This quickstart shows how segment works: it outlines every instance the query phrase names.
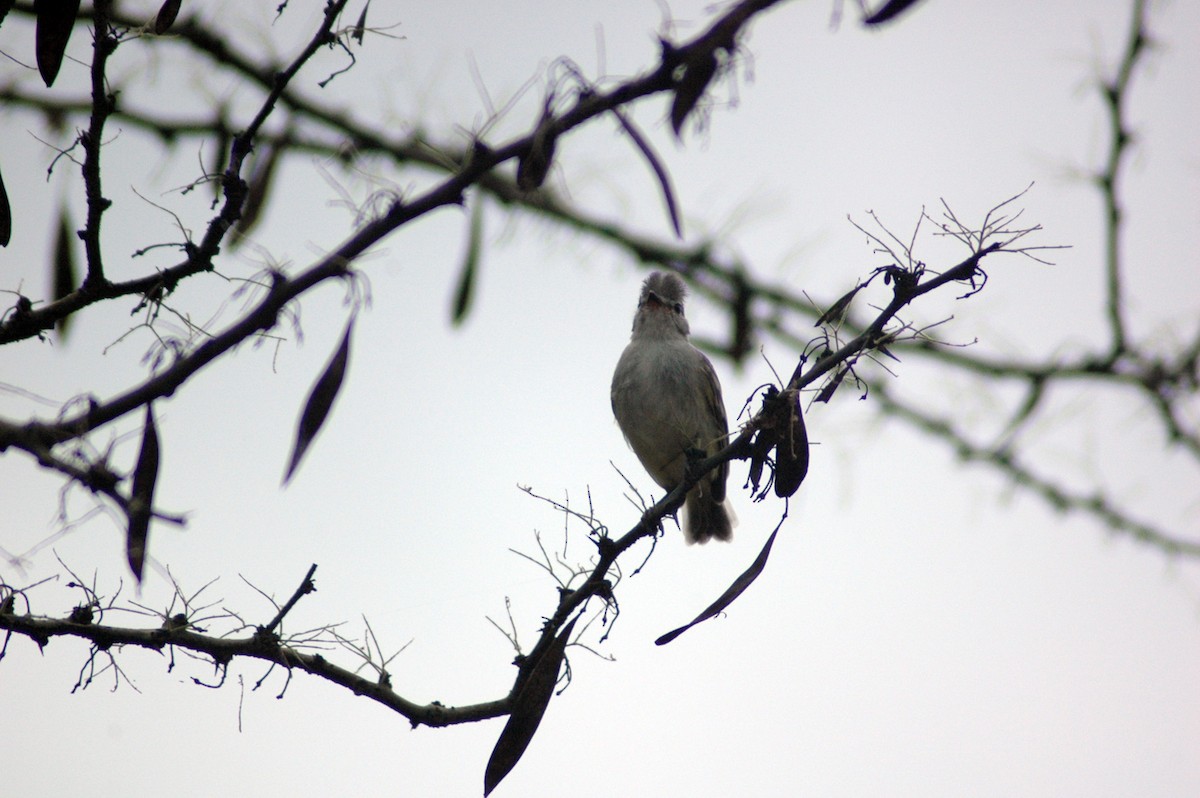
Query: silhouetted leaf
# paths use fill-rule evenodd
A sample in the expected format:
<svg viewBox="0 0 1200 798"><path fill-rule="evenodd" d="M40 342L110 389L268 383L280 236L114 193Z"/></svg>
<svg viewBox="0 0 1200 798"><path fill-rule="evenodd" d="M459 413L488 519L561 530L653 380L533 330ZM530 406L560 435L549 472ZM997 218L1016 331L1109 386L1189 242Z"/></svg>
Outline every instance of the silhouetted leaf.
<svg viewBox="0 0 1200 798"><path fill-rule="evenodd" d="M148 534L152 511L154 491L160 464L160 449L158 433L151 407L148 403L141 448L133 476L128 513L127 553L128 563L136 578L141 581L146 554Z"/></svg>
<svg viewBox="0 0 1200 798"><path fill-rule="evenodd" d="M59 212L52 266L53 274L53 299L57 301L72 293L78 285L78 281L73 242L75 234L65 205ZM70 326L72 315L68 314L59 319L55 326L59 338L65 340Z"/></svg>
<svg viewBox="0 0 1200 798"><path fill-rule="evenodd" d="M354 320L353 316L347 324L340 345L311 391L299 421L292 455L282 483L287 484L304 454L326 420L342 384L347 366L350 343Z"/></svg>
<svg viewBox="0 0 1200 798"><path fill-rule="evenodd" d="M6 190L4 186L2 174L0 174L0 246L7 246L11 239L12 227L12 220L11 207Z"/></svg>
<svg viewBox="0 0 1200 798"><path fill-rule="evenodd" d="M181 0L165 0L160 9L154 22L153 28L155 35L162 35L169 29L174 22L181 8Z"/></svg>
<svg viewBox="0 0 1200 798"><path fill-rule="evenodd" d="M687 118L701 98L717 70L718 60L712 51L693 52L680 68L684 71L676 79L675 92L671 112L671 125L677 137L681 137L681 130Z"/></svg>
<svg viewBox="0 0 1200 798"><path fill-rule="evenodd" d="M81 0L34 0L34 10L36 17L36 58L40 74L47 88L52 86L58 74L74 25Z"/></svg>
<svg viewBox="0 0 1200 798"><path fill-rule="evenodd" d="M786 428L777 443L775 460L776 464L774 490L777 497L785 498L793 496L807 474L809 463L809 442L799 402L799 395L789 402Z"/></svg>
<svg viewBox="0 0 1200 798"><path fill-rule="evenodd" d="M575 623L574 619L566 625L533 666L529 675L516 697L508 720L494 748L485 770L484 783L486 797L512 769L522 756L538 727L554 691L565 650Z"/></svg>
<svg viewBox="0 0 1200 798"><path fill-rule="evenodd" d="M685 625L660 636L655 642L656 645L664 645L670 642L692 627L720 613L742 594L764 570L771 549L778 532L777 528L769 537L759 554L750 567L733 582L730 586L719 598L692 621Z"/></svg>
<svg viewBox="0 0 1200 798"><path fill-rule="evenodd" d="M351 36L357 43L362 45L365 31L365 26L370 0L367 0L359 17L355 25L351 30Z"/></svg>
<svg viewBox="0 0 1200 798"><path fill-rule="evenodd" d="M869 25L877 25L892 20L916 5L919 0L888 0L882 7L872 14L868 15L864 20L864 24Z"/></svg>
<svg viewBox="0 0 1200 798"><path fill-rule="evenodd" d="M477 194L471 210L467 247L456 290L452 315L452 323L457 326L464 322L472 302L482 247L483 227L483 194Z"/></svg>

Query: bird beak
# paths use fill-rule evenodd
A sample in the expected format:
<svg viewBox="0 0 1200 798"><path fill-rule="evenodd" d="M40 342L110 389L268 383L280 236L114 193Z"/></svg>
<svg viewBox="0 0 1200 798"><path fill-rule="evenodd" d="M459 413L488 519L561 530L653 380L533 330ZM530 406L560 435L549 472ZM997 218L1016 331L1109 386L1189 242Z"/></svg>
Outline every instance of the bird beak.
<svg viewBox="0 0 1200 798"><path fill-rule="evenodd" d="M652 291L649 291L644 305L647 307L656 306L660 308L664 308L668 307L658 295Z"/></svg>

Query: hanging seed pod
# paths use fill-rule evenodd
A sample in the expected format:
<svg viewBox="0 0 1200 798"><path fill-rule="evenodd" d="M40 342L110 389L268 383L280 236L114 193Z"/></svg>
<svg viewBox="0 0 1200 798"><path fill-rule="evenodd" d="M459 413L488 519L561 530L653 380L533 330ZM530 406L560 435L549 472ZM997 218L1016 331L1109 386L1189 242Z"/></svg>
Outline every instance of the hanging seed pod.
<svg viewBox="0 0 1200 798"><path fill-rule="evenodd" d="M153 24L153 30L156 35L164 35L174 22L181 8L181 0L166 0L160 8Z"/></svg>
<svg viewBox="0 0 1200 798"><path fill-rule="evenodd" d="M666 633L654 641L659 646L667 644L692 627L721 613L730 605L755 581L765 568L772 547L778 532L778 527L769 537L759 554L749 568L738 577L720 597L688 624Z"/></svg>
<svg viewBox="0 0 1200 798"><path fill-rule="evenodd" d="M153 496L160 463L160 451L159 438L151 406L147 405L143 437L138 460L133 474L131 495L128 508L127 556L131 570L140 583L142 577L147 548L148 532L152 514Z"/></svg>
<svg viewBox="0 0 1200 798"><path fill-rule="evenodd" d="M784 410L785 424L775 450L775 473L774 492L777 497L788 498L795 494L807 474L809 463L809 442L797 392Z"/></svg>
<svg viewBox="0 0 1200 798"><path fill-rule="evenodd" d="M69 41L80 4L80 0L34 0L34 11L36 18L35 49L39 72L46 86L52 86L60 69Z"/></svg>
<svg viewBox="0 0 1200 798"><path fill-rule="evenodd" d="M282 483L287 484L305 453L325 422L342 385L348 362L348 356L354 320L353 316L347 324L340 344L310 393L298 424L292 455Z"/></svg>
<svg viewBox="0 0 1200 798"><path fill-rule="evenodd" d="M0 174L0 246L7 246L11 240L12 226L12 221L11 206L4 186L2 174Z"/></svg>
<svg viewBox="0 0 1200 798"><path fill-rule="evenodd" d="M52 265L53 298L56 302L74 292L78 285L78 281L73 240L75 236L67 209L64 205L59 211ZM56 324L56 331L60 339L65 341L71 323L72 315L68 314L59 319Z"/></svg>
<svg viewBox="0 0 1200 798"><path fill-rule="evenodd" d="M469 225L467 246L456 289L451 322L456 326L460 325L465 319L472 303L482 247L483 227L483 196L480 192L475 198L471 211L471 216Z"/></svg>
<svg viewBox="0 0 1200 798"><path fill-rule="evenodd" d="M486 766L484 780L485 798L515 766L527 748L538 727L553 694L566 647L575 624L573 620L564 626L559 634L540 657L516 697L508 720L497 742Z"/></svg>

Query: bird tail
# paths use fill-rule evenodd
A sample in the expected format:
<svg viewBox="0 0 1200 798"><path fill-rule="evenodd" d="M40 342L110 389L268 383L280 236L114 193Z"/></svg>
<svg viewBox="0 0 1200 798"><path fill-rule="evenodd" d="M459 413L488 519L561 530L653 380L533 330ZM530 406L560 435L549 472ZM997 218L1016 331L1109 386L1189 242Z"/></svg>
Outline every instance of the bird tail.
<svg viewBox="0 0 1200 798"><path fill-rule="evenodd" d="M733 520L726 504L715 500L711 491L702 489L708 487L703 483L690 491L686 498L684 517L684 535L688 543L705 543L714 538L723 541L731 541Z"/></svg>

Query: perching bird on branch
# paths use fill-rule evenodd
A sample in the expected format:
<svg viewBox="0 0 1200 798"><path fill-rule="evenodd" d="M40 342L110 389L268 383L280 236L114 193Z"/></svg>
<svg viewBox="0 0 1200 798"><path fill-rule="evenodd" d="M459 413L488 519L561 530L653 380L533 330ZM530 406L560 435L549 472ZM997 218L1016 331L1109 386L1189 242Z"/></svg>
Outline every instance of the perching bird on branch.
<svg viewBox="0 0 1200 798"><path fill-rule="evenodd" d="M656 484L668 491L683 481L690 454L692 458L712 456L727 444L728 428L719 380L709 359L688 341L689 326L684 313L685 285L679 275L655 271L643 283L631 337L615 369L611 389L612 410L627 441ZM683 530L687 541L704 543L713 538L728 541L732 534L732 520L725 503L728 463L705 475L689 492L685 501Z"/></svg>

